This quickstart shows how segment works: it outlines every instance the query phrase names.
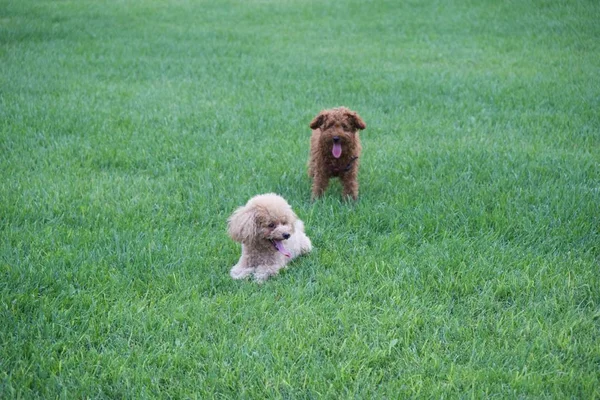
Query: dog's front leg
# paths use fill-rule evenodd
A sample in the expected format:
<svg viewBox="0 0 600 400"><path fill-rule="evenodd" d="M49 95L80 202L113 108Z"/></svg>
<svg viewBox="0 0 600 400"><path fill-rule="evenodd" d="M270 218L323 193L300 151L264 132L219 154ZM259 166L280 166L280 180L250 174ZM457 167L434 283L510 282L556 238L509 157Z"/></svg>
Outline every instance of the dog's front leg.
<svg viewBox="0 0 600 400"><path fill-rule="evenodd" d="M345 180L342 182L343 186L343 196L346 198L352 198L353 200L357 200L358 194L358 182L357 182L353 180Z"/></svg>
<svg viewBox="0 0 600 400"><path fill-rule="evenodd" d="M313 200L321 196L322 196L329 184L329 176L325 176L322 174L315 174L312 187L312 198Z"/></svg>
<svg viewBox="0 0 600 400"><path fill-rule="evenodd" d="M343 188L343 196L347 198L350 197L354 200L357 200L359 186L357 178L357 173L356 169L353 169L344 174L341 179Z"/></svg>

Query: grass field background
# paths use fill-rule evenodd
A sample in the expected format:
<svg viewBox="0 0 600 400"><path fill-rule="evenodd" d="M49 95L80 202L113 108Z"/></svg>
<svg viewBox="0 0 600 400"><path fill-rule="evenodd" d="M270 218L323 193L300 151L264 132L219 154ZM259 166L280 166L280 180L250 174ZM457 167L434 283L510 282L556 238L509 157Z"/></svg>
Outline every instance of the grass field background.
<svg viewBox="0 0 600 400"><path fill-rule="evenodd" d="M550 1L304 1L153 1L0 1L0 397L5 398L600 398L600 4L594 0ZM255 193L281 193L305 222L315 250L265 285L232 280L227 273L239 256L240 247L226 236L226 218ZM369 127L362 133L361 190L357 204L341 202L339 185L333 185L322 200L311 203L306 165L310 121L321 109L341 105L357 110Z"/></svg>

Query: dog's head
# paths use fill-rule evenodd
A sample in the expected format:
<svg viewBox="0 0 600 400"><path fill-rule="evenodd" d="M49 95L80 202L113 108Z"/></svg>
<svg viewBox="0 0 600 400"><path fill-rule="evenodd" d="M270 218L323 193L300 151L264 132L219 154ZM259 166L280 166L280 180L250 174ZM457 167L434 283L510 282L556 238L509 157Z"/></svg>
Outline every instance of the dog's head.
<svg viewBox="0 0 600 400"><path fill-rule="evenodd" d="M340 158L344 148L352 146L356 139L357 132L366 128L366 124L357 113L345 107L340 107L332 109L323 110L314 118L310 124L310 128L314 130L319 129L321 132L321 140L323 145L331 149L332 155L336 158Z"/></svg>
<svg viewBox="0 0 600 400"><path fill-rule="evenodd" d="M240 207L232 214L228 220L228 233L233 240L249 245L259 242L265 243L270 242L274 249L289 257L291 256L285 247L285 240L289 239L294 233L294 224L297 218L290 205L281 197L275 194L270 193L256 196L249 200L245 206Z"/></svg>

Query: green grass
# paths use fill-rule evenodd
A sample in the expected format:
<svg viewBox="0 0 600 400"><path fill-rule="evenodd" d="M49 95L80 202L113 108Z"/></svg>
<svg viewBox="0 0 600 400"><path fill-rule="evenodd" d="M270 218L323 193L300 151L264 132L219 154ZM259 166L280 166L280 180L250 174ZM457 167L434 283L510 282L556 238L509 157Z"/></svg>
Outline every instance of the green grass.
<svg viewBox="0 0 600 400"><path fill-rule="evenodd" d="M14 1L0 1L0 398L33 398L600 398L600 3L592 0L550 1L218 1ZM241 249L225 235L227 215L253 195L268 192L283 194L305 223L316 250L264 285L231 280L228 274ZM333 185L324 198L312 204L306 168L310 120L320 109L340 105L357 110L369 126L364 132L360 199L355 205L340 201L340 185Z"/></svg>

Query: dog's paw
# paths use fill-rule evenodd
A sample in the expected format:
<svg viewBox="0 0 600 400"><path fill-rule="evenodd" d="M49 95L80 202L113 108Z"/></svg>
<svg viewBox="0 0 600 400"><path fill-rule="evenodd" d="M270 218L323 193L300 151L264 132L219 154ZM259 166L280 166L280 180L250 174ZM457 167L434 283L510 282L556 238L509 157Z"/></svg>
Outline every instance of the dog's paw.
<svg viewBox="0 0 600 400"><path fill-rule="evenodd" d="M283 266L274 265L270 266L258 266L254 272L254 280L259 284L263 283L273 276L277 275L279 271Z"/></svg>
<svg viewBox="0 0 600 400"><path fill-rule="evenodd" d="M243 279L249 276L253 273L255 269L253 268L244 268L237 265L232 268L230 272L230 276L234 279Z"/></svg>
<svg viewBox="0 0 600 400"><path fill-rule="evenodd" d="M263 272L255 272L254 275L254 281L259 284L262 284L267 281L272 274Z"/></svg>
<svg viewBox="0 0 600 400"><path fill-rule="evenodd" d="M263 284L267 281L268 277L257 277L255 274L254 278L254 282L258 284L258 285L262 285Z"/></svg>

